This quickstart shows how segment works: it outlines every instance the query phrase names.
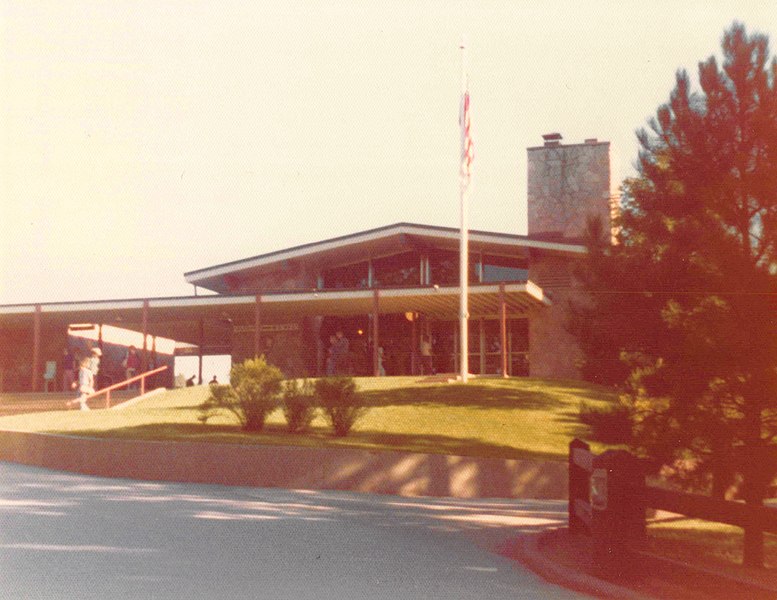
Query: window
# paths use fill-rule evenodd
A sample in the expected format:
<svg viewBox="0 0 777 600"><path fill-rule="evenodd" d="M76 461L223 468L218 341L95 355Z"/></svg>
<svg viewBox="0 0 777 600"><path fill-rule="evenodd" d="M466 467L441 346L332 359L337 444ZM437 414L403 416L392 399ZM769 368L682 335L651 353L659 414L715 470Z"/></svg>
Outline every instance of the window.
<svg viewBox="0 0 777 600"><path fill-rule="evenodd" d="M324 289L344 289L363 288L367 287L368 270L368 266L367 262L363 262L330 269L323 272L323 285Z"/></svg>
<svg viewBox="0 0 777 600"><path fill-rule="evenodd" d="M486 255L483 258L483 282L505 282L526 281L528 278L528 266L525 260L513 257Z"/></svg>
<svg viewBox="0 0 777 600"><path fill-rule="evenodd" d="M373 275L374 285L387 287L396 286L420 285L420 256L414 252L405 252L407 253L398 254L373 260Z"/></svg>
<svg viewBox="0 0 777 600"><path fill-rule="evenodd" d="M448 286L455 286L459 285L459 253L455 251L436 250L429 253L429 258L432 284ZM470 255L469 265L469 283L477 283L479 280L477 270L477 261L474 256Z"/></svg>

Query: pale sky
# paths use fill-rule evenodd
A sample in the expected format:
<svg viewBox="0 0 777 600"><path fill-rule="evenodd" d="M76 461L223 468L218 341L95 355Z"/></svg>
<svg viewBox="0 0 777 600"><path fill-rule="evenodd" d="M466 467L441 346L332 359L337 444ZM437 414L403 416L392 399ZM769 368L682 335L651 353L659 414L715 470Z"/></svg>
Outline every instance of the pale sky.
<svg viewBox="0 0 777 600"><path fill-rule="evenodd" d="M735 19L772 37L772 50L777 44L777 10L773 0L655 2L425 1L382 2L291 0L272 3L138 0L0 1L0 304L192 295L183 272L402 221L458 227L458 112L461 83L459 44L463 33L467 40L475 162L469 221L471 229L526 233L526 148L542 144L541 134L559 131L570 144L592 137L612 142L613 187L631 173L637 150L635 133L668 97L678 67L696 73L698 61L719 53L721 34Z"/></svg>

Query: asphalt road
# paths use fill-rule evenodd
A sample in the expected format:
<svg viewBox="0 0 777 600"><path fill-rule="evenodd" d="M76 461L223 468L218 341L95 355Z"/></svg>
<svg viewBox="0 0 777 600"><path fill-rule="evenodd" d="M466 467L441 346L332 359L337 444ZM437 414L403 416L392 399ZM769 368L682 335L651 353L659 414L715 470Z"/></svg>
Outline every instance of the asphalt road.
<svg viewBox="0 0 777 600"><path fill-rule="evenodd" d="M467 501L368 495L342 492L296 491L102 479L0 462L0 597L32 599L191 599L210 598L325 599L564 599L588 597L551 585L493 550L520 531L563 524L565 503L549 501Z"/></svg>

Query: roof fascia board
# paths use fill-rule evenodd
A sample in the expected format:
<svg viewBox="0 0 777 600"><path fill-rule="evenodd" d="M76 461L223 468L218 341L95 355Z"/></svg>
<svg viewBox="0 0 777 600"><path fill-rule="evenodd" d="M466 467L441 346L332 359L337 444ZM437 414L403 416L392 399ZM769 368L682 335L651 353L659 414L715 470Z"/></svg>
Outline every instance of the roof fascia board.
<svg viewBox="0 0 777 600"><path fill-rule="evenodd" d="M405 288L370 288L346 290L318 290L307 292L281 292L260 294L261 302L278 303L297 301L311 301L317 299L335 300L342 299L371 299L376 289L381 297L390 298L415 296L459 294L459 286L422 286ZM119 310L142 310L145 300L96 301L87 301L67 303L0 305L0 314L33 314L39 305L42 313ZM256 295L223 296L219 295L159 298L148 300L149 308L176 308L206 306L222 306L251 304L256 302ZM505 292L524 292L549 306L550 301L539 286L530 281L523 283L505 283ZM494 293L498 293L500 284L469 284L468 290L471 295Z"/></svg>

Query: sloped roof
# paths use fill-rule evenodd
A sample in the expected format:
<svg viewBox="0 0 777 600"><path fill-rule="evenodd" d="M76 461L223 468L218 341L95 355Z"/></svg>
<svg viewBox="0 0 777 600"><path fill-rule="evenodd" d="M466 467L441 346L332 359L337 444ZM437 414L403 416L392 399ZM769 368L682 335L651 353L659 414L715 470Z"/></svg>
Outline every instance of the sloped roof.
<svg viewBox="0 0 777 600"><path fill-rule="evenodd" d="M222 278L231 275L270 267L292 260L308 261L318 266L343 264L394 253L412 240L424 242L440 247L458 248L460 229L402 222L395 224L280 250L256 256L188 272L183 275L188 283L222 292L227 291ZM585 252L585 247L579 244L504 233L469 230L470 251L480 251L497 253L512 252L519 248L530 249L566 254L580 254Z"/></svg>

